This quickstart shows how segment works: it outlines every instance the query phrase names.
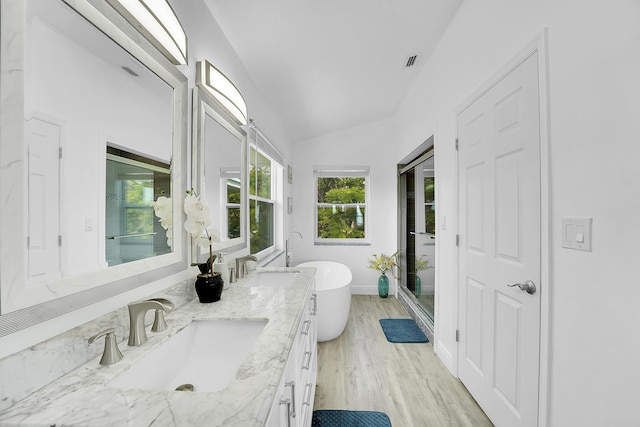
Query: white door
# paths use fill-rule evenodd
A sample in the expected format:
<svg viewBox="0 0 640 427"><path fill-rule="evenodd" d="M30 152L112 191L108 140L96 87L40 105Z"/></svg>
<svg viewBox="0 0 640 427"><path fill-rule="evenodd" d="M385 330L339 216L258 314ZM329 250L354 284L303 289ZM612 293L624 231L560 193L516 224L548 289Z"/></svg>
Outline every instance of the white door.
<svg viewBox="0 0 640 427"><path fill-rule="evenodd" d="M495 425L501 427L537 426L539 362L541 251L540 129L537 54L533 54L458 115L459 159L459 227L460 231L459 266L459 377ZM533 282L538 289L531 294L513 284L527 285L527 281Z"/></svg>
<svg viewBox="0 0 640 427"><path fill-rule="evenodd" d="M59 222L60 186L59 180L60 148L60 127L37 119L31 119L27 124L28 148L28 276L29 282L49 280L60 276L60 244L59 240L60 230Z"/></svg>

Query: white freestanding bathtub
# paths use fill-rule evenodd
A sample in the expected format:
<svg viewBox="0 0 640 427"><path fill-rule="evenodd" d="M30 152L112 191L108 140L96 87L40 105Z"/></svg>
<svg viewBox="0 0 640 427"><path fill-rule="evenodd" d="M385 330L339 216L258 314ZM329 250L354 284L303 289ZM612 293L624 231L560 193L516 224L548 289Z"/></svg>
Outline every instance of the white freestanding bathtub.
<svg viewBox="0 0 640 427"><path fill-rule="evenodd" d="M337 262L327 261L313 261L300 264L297 267L315 267L317 270L315 278L316 282L317 304L317 338L318 342L330 341L341 335L345 328L349 317L351 301L351 290L352 274L349 268L345 265Z"/></svg>

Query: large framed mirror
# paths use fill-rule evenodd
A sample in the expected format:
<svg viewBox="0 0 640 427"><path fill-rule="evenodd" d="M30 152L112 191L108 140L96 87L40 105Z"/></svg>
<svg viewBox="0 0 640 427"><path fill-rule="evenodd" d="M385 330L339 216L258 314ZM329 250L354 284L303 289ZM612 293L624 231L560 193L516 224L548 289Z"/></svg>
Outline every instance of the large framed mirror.
<svg viewBox="0 0 640 427"><path fill-rule="evenodd" d="M0 90L2 94L0 122L0 191L3 202L0 220L0 337L127 291L183 270L188 266L188 244L182 227L170 225L183 223L181 197L186 185L187 78L104 0L2 0L0 14ZM159 196L170 196L173 221L159 223L151 205Z"/></svg>
<svg viewBox="0 0 640 427"><path fill-rule="evenodd" d="M194 190L208 204L211 214L212 225L210 232L215 236L212 248L214 252L234 252L247 248L247 196L246 192L247 174L247 145L246 132L237 120L214 98L199 84L193 91L193 120L192 171ZM202 260L209 252L208 247L196 247L193 252Z"/></svg>

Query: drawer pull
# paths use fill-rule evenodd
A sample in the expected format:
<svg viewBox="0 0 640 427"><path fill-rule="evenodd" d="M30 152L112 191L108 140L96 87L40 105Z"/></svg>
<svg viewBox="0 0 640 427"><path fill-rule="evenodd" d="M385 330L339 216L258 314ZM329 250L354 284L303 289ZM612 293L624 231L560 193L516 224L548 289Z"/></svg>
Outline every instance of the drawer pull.
<svg viewBox="0 0 640 427"><path fill-rule="evenodd" d="M296 416L295 394L295 381L291 381L289 382L285 382L285 386L291 387L291 400L292 410L291 414L292 418L295 418Z"/></svg>
<svg viewBox="0 0 640 427"><path fill-rule="evenodd" d="M303 400L303 405L310 406L311 400L312 385L313 384L309 383L305 385L305 397Z"/></svg>
<svg viewBox="0 0 640 427"><path fill-rule="evenodd" d="M311 315L316 315L317 313L317 294L313 294L311 297L311 299L313 302L313 307L311 313Z"/></svg>
<svg viewBox="0 0 640 427"><path fill-rule="evenodd" d="M306 370L309 370L311 361L312 352L308 352L310 351L306 352L305 353L305 361L302 367Z"/></svg>
<svg viewBox="0 0 640 427"><path fill-rule="evenodd" d="M281 405L286 405L287 417L287 427L291 427L291 403L290 399L283 399L285 400L280 400L279 403Z"/></svg>
<svg viewBox="0 0 640 427"><path fill-rule="evenodd" d="M309 333L310 328L311 324L311 320L307 320L304 322L305 326L303 329L302 334L304 335L308 335Z"/></svg>

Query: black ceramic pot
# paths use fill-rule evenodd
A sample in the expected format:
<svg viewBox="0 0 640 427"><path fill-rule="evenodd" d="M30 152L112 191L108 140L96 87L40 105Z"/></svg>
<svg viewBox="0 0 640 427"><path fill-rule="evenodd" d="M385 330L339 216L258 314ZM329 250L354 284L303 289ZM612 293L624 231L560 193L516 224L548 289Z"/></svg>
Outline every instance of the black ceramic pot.
<svg viewBox="0 0 640 427"><path fill-rule="evenodd" d="M212 303L220 300L224 283L220 274L216 272L212 273L198 275L195 283L195 288L198 296L201 303Z"/></svg>

